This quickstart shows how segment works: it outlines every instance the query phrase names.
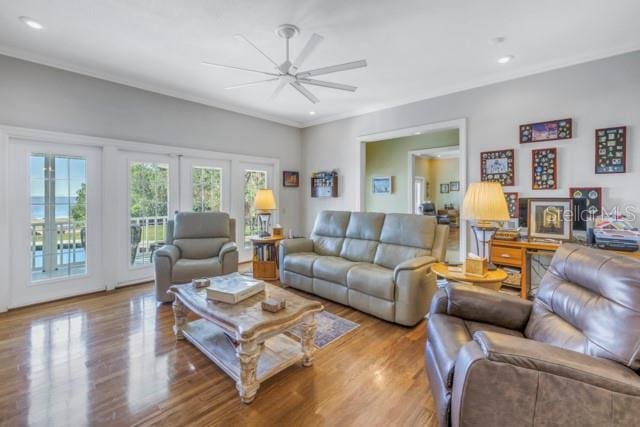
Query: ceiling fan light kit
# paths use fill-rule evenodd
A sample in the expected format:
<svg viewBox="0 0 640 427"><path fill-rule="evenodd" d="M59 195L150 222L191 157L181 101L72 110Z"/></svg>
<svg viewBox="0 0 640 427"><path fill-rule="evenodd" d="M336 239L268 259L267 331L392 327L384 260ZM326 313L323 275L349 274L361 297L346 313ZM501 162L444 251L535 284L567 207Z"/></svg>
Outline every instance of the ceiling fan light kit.
<svg viewBox="0 0 640 427"><path fill-rule="evenodd" d="M366 60L361 60L303 71L298 71L302 65L324 39L321 35L314 33L293 62L290 58L290 40L300 34L299 28L290 24L283 24L276 28L275 33L285 39L285 61L279 64L245 36L241 34L234 36L250 46L268 60L274 67L274 71L271 72L236 66L227 65L202 61L203 65L219 68L230 69L265 75L270 77L265 79L229 86L224 89L230 90L254 86L260 84L278 81L278 84L269 99L275 99L285 87L289 85L314 104L319 102L318 98L303 85L307 85L324 87L339 90L353 92L357 90L356 86L349 85L314 79L309 77L366 67Z"/></svg>

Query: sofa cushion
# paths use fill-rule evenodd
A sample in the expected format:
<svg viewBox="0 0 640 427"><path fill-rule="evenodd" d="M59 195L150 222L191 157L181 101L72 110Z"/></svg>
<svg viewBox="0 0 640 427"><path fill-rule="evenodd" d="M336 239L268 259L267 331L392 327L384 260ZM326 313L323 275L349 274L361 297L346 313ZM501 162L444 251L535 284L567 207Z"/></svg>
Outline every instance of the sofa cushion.
<svg viewBox="0 0 640 427"><path fill-rule="evenodd" d="M304 275L308 277L312 277L313 275L312 268L314 263L320 256L314 253L306 252L302 252L290 254L285 256L283 263L285 270L293 272Z"/></svg>
<svg viewBox="0 0 640 427"><path fill-rule="evenodd" d="M430 250L433 246L436 231L437 221L435 217L431 216L391 213L393 214L386 214L380 237L380 242L404 246L426 249Z"/></svg>
<svg viewBox="0 0 640 427"><path fill-rule="evenodd" d="M444 381L448 389L452 388L455 362L461 347L473 340L472 335L478 331L485 331L501 333L519 337L523 337L522 333L517 331L479 322L472 322L466 321L460 318L442 314L430 314L428 322L428 344L431 348L440 376Z"/></svg>
<svg viewBox="0 0 640 427"><path fill-rule="evenodd" d="M341 257L325 256L317 258L313 265L313 277L340 284L346 286L347 282L347 272L359 263L349 261Z"/></svg>
<svg viewBox="0 0 640 427"><path fill-rule="evenodd" d="M318 214L315 222L313 230L310 237L314 242L314 251L320 255L339 256L343 243L350 217L351 212L341 211L323 211Z"/></svg>
<svg viewBox="0 0 640 427"><path fill-rule="evenodd" d="M213 237L230 237L229 216L227 213L219 212L180 212L175 215L173 234L173 239Z"/></svg>
<svg viewBox="0 0 640 427"><path fill-rule="evenodd" d="M377 248L374 259L374 263L393 270L395 267L403 262L414 258L431 255L431 251L426 249L385 243L380 243Z"/></svg>
<svg viewBox="0 0 640 427"><path fill-rule="evenodd" d="M380 236L385 217L385 213L361 212L353 212L350 217L345 236L349 238L357 239L378 241Z"/></svg>
<svg viewBox="0 0 640 427"><path fill-rule="evenodd" d="M340 256L351 261L372 263L373 262L378 245L378 241L346 238L343 243Z"/></svg>
<svg viewBox="0 0 640 427"><path fill-rule="evenodd" d="M224 244L230 241L228 237L219 237L217 238L181 238L173 240L173 244L179 248L181 253L181 258L196 259L201 259L210 258L218 256L221 248Z"/></svg>
<svg viewBox="0 0 640 427"><path fill-rule="evenodd" d="M312 234L310 238L313 242L314 252L319 255L326 256L339 256L343 245L344 239L343 237L329 237Z"/></svg>
<svg viewBox="0 0 640 427"><path fill-rule="evenodd" d="M351 289L353 289L369 295L387 300L394 301L394 293L395 285L393 279L393 270L373 264L364 264L353 267L348 273L347 278L347 286Z"/></svg>
<svg viewBox="0 0 640 427"><path fill-rule="evenodd" d="M216 256L211 258L203 259L189 259L183 258L178 260L173 267L172 272L172 283L187 283L196 278L222 275L222 266Z"/></svg>

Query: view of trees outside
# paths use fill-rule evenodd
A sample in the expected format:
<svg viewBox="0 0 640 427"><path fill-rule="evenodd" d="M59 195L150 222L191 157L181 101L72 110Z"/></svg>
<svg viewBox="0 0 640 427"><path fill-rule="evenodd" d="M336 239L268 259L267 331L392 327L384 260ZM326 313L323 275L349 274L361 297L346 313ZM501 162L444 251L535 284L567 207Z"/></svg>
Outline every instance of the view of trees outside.
<svg viewBox="0 0 640 427"><path fill-rule="evenodd" d="M221 207L221 169L209 167L192 167L193 212L201 212L220 211Z"/></svg>
<svg viewBox="0 0 640 427"><path fill-rule="evenodd" d="M264 171L250 170L246 170L244 180L244 239L245 247L250 246L250 236L258 233L259 227L258 221L254 207L254 201L258 190L263 189L267 187L267 173Z"/></svg>
<svg viewBox="0 0 640 427"><path fill-rule="evenodd" d="M130 165L130 183L129 194L130 200L129 213L131 221L131 264L146 264L152 262L152 252L158 244L164 240L164 230L168 213L168 176L169 170L167 164L135 162Z"/></svg>

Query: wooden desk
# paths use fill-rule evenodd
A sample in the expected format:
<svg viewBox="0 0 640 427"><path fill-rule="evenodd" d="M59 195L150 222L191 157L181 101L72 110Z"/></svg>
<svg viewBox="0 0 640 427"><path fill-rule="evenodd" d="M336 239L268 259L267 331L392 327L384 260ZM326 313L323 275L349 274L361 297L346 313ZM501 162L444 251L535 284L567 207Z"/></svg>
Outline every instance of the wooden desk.
<svg viewBox="0 0 640 427"><path fill-rule="evenodd" d="M548 253L551 257L560 245L555 243L537 242L532 242L524 240L511 241L495 239L491 241L491 260L495 265L519 268L521 272L520 294L521 298L527 299L529 290L529 271L530 267L528 255L535 253ZM640 260L640 251L634 252L630 252L607 250L607 252L635 258Z"/></svg>
<svg viewBox="0 0 640 427"><path fill-rule="evenodd" d="M508 276L504 270L500 269L493 271L489 271L485 276L469 275L464 273L463 266L450 267L444 263L436 263L431 266L431 269L437 276L445 278L449 280L471 284L475 286L478 286L497 291L501 288L503 282Z"/></svg>

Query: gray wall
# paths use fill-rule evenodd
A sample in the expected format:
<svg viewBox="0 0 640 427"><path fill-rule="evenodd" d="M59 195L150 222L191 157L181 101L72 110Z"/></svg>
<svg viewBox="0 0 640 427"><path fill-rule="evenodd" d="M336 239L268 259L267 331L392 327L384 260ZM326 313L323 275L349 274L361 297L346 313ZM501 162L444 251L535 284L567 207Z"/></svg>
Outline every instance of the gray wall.
<svg viewBox="0 0 640 427"><path fill-rule="evenodd" d="M360 148L356 137L396 129L463 118L467 118L468 134L468 182L480 180L480 153L487 150L515 148L516 152L516 186L506 187L505 191L516 191L525 197L568 197L570 186L603 186L605 207L640 205L640 196L636 187L640 181L640 150L636 148L638 139L636 131L640 125L640 51L628 54L552 71L410 104L304 129L302 133L304 184L312 171L338 169L341 175L340 197L335 199L310 199L308 187L304 187L305 222L306 230L310 230L317 212L323 209L357 209L360 189ZM619 125L628 125L628 146L627 173L616 175L594 175L594 129ZM518 126L525 123L564 118L574 118L574 138L570 140L519 145ZM559 168L559 189L552 191L533 191L531 185L531 149L558 146Z"/></svg>
<svg viewBox="0 0 640 427"><path fill-rule="evenodd" d="M301 133L299 129L130 87L0 55L0 124L135 141L232 153L278 158L283 170L300 170L301 148L300 143ZM286 208L284 212L280 212L280 220L285 228L300 229L301 193L299 189L280 189L281 206ZM274 185L281 185L281 177L274 177Z"/></svg>

